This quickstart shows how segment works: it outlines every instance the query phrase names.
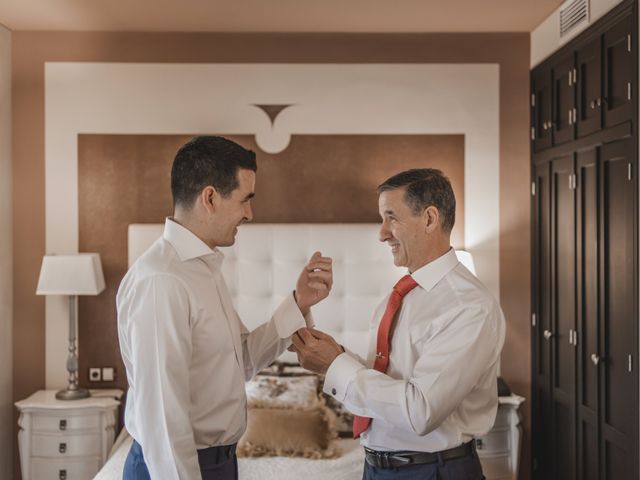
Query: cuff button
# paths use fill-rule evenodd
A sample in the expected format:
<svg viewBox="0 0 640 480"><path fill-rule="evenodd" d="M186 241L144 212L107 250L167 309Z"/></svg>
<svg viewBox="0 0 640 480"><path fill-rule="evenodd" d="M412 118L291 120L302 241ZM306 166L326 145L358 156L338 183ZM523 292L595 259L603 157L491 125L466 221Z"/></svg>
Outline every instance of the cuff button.
<svg viewBox="0 0 640 480"><path fill-rule="evenodd" d="M337 392L336 388L332 388L331 393L333 394L331 395L336 395L337 393Z"/></svg>

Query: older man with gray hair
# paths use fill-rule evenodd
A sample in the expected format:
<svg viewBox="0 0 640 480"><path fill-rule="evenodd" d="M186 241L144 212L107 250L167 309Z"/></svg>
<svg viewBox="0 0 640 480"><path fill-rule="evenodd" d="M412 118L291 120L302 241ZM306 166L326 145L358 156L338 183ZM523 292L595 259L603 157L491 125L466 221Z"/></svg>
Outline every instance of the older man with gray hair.
<svg viewBox="0 0 640 480"><path fill-rule="evenodd" d="M293 335L293 346L303 367L326 374L324 391L342 403L355 415L354 436L360 438L365 450L364 480L411 479L425 478L479 480L484 478L473 439L489 431L494 423L498 404L496 383L499 359L505 336L505 321L499 305L483 284L459 262L450 244L450 234L455 222L455 197L449 180L438 170L426 168L404 171L388 179L378 187L381 223L379 239L390 246L395 265L408 268L408 272L394 287L390 295L375 312L371 328L377 332L371 339L368 359L362 359L344 349L330 336L314 329L304 329Z"/></svg>

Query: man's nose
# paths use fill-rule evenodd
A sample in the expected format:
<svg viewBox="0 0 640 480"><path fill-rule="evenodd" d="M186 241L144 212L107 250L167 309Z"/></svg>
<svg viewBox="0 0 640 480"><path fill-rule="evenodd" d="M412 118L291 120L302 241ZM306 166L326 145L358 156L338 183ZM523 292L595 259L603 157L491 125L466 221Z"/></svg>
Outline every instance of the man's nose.
<svg viewBox="0 0 640 480"><path fill-rule="evenodd" d="M253 215L252 208L250 203L248 203L245 208L244 217L248 223L249 222L252 221L253 217Z"/></svg>
<svg viewBox="0 0 640 480"><path fill-rule="evenodd" d="M385 222L383 222L380 227L379 234L379 240L380 242L384 242L388 240L391 236L389 229L387 227Z"/></svg>

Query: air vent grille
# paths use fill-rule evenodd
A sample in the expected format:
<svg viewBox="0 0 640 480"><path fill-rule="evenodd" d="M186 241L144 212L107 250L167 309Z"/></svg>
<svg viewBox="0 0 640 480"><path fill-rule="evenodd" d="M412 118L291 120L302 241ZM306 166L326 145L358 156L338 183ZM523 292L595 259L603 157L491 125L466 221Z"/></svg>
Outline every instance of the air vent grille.
<svg viewBox="0 0 640 480"><path fill-rule="evenodd" d="M588 0L574 0L568 5L560 10L560 36L561 38L568 34L572 30L583 23L588 22L589 6Z"/></svg>

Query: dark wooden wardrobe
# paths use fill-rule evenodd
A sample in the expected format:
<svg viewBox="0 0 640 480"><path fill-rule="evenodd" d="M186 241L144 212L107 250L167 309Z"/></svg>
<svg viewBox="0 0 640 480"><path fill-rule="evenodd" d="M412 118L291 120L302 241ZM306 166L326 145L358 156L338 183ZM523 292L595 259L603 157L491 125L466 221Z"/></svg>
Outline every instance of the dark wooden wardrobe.
<svg viewBox="0 0 640 480"><path fill-rule="evenodd" d="M533 70L531 74L532 238L532 390L533 478L539 480L635 480L639 479L638 310L638 108L637 2L625 1Z"/></svg>

